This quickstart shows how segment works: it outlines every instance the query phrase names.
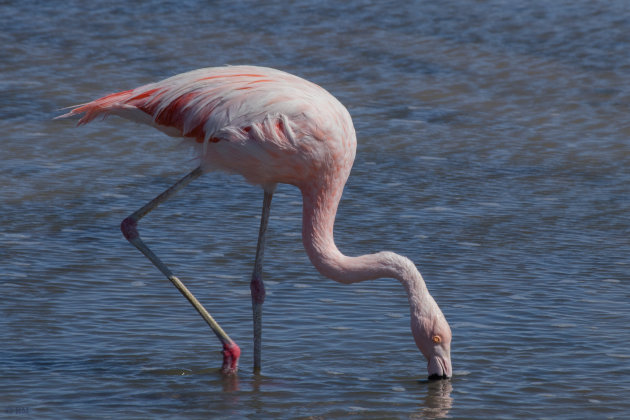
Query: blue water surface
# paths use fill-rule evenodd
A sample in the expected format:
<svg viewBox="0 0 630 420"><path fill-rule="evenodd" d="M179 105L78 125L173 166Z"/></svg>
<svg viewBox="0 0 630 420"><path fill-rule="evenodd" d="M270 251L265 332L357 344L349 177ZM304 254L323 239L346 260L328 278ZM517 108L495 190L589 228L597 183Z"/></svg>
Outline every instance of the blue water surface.
<svg viewBox="0 0 630 420"><path fill-rule="evenodd" d="M0 415L9 418L531 418L628 418L630 414L630 126L630 5L625 1L508 1L316 2L184 1L107 2L103 4L28 1L0 3L0 259L2 295L0 306ZM263 374L252 374L250 283L263 192L237 177L220 174L205 175L142 221L142 235L244 350L238 377L222 377L220 345L203 321L162 275L119 234L120 221L195 167L191 153L156 130L115 118L76 128L74 121L51 119L64 107L197 68L227 64L253 64L280 68L321 84L349 107L358 135L357 158L338 211L335 234L338 247L349 256L389 249L413 259L452 326L454 377L448 381L426 381L426 363L410 336L406 293L396 281L384 279L347 286L322 277L310 264L301 244L301 198L296 188L282 184L274 196L265 265L268 294L263 312Z"/></svg>

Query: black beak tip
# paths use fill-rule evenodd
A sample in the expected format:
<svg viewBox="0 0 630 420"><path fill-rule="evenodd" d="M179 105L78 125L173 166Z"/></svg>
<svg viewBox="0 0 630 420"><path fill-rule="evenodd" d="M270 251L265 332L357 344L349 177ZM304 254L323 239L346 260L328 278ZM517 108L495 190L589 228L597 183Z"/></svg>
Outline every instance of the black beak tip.
<svg viewBox="0 0 630 420"><path fill-rule="evenodd" d="M430 381L437 380L443 380L448 379L450 378L446 375L431 374L428 378Z"/></svg>

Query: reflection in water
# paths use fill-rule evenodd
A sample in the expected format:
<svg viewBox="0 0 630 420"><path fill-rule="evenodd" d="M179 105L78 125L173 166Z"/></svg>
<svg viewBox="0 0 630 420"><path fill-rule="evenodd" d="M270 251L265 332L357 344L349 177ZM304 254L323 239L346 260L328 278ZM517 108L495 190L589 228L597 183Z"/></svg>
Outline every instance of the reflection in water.
<svg viewBox="0 0 630 420"><path fill-rule="evenodd" d="M239 383L239 379L238 375L222 375L222 379L223 389L224 392L230 392L239 391L240 389Z"/></svg>
<svg viewBox="0 0 630 420"><path fill-rule="evenodd" d="M429 381L427 384L427 392L424 403L422 405L418 413L412 416L413 419L436 418L446 418L449 412L452 407L453 399L450 395L452 391L452 384L451 380L438 380L436 381Z"/></svg>

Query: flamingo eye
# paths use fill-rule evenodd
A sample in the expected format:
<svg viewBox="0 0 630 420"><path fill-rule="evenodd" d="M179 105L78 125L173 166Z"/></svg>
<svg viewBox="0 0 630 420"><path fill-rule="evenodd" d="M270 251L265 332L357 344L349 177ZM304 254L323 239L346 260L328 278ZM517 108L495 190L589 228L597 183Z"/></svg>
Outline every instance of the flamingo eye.
<svg viewBox="0 0 630 420"><path fill-rule="evenodd" d="M436 344L437 344L441 343L442 339L439 335L434 335L432 338L432 342Z"/></svg>

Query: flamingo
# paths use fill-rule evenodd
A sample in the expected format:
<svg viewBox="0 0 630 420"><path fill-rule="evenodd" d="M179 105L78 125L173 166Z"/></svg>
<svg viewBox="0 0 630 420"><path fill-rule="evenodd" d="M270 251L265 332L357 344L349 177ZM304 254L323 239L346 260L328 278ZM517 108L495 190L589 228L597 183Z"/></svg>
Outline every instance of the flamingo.
<svg viewBox="0 0 630 420"><path fill-rule="evenodd" d="M333 229L337 208L355 157L356 135L349 112L336 98L318 85L288 73L274 69L254 66L227 66L194 70L133 89L111 94L75 107L58 118L82 115L77 125L88 123L96 118L114 115L153 126L171 136L180 137L197 150L199 165L168 189L122 221L121 228L124 237L144 254L175 286L190 302L205 320L223 344L223 373L232 374L237 371L241 350L186 287L141 239L137 227L139 220L182 188L206 172L218 170L242 175L249 183L262 187L264 193L261 221L253 272L250 283L254 329L254 373L261 370L262 307L265 297L262 269L266 233L273 193L278 183L294 185L300 189L303 199L302 239L305 250L314 267L324 276L345 284L380 278L396 278L407 291L410 308L410 326L415 343L426 359L429 379L447 379L452 373L450 353L451 331L448 323L413 262L407 258L389 251L354 257L343 255L334 242Z"/></svg>

